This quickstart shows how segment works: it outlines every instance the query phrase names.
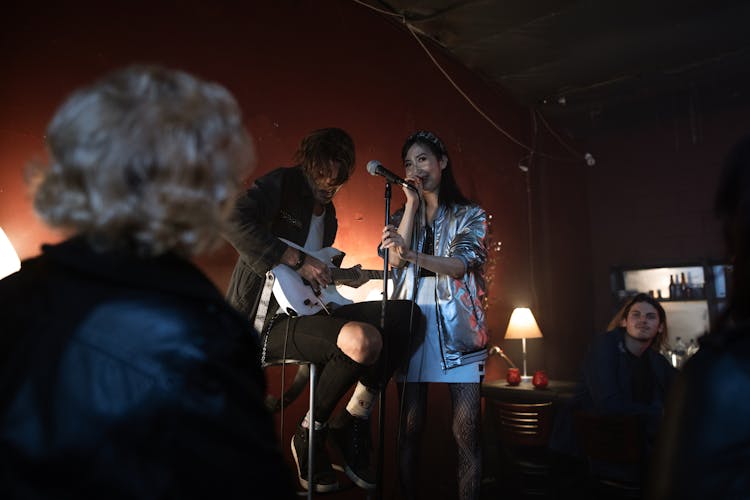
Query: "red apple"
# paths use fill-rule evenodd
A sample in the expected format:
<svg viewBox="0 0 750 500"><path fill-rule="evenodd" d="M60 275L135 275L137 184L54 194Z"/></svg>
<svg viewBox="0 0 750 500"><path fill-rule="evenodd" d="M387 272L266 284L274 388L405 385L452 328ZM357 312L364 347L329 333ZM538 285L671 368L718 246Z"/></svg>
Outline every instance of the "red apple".
<svg viewBox="0 0 750 500"><path fill-rule="evenodd" d="M521 377L520 372L518 368L509 368L508 370L506 379L509 385L514 386L519 385L521 381Z"/></svg>
<svg viewBox="0 0 750 500"><path fill-rule="evenodd" d="M537 388L543 388L547 387L549 381L545 371L543 370L539 370L535 372L532 381L533 385Z"/></svg>

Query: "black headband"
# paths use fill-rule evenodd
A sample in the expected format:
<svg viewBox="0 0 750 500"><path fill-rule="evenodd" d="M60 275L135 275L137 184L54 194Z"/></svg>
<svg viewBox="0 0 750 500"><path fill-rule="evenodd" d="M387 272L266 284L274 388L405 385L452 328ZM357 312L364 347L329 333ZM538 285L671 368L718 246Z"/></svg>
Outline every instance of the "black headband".
<svg viewBox="0 0 750 500"><path fill-rule="evenodd" d="M425 140L435 145L442 154L447 154L447 150L441 140L433 133L428 131L420 130L411 135L407 140L407 143L411 142L415 142L419 140Z"/></svg>

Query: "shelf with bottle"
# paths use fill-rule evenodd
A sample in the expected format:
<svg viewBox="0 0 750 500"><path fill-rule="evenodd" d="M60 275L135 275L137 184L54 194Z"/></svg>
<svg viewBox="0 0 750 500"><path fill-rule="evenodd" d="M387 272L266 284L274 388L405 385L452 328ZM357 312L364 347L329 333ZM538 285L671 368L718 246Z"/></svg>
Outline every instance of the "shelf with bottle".
<svg viewBox="0 0 750 500"><path fill-rule="evenodd" d="M660 289L655 290L648 290L648 294L653 298L660 302L698 302L706 300L706 296L703 283L698 285L689 287L680 294L676 296L672 295L664 297Z"/></svg>
<svg viewBox="0 0 750 500"><path fill-rule="evenodd" d="M681 299L661 298L657 298L657 301L662 302L703 302L707 299L703 298L685 298Z"/></svg>
<svg viewBox="0 0 750 500"><path fill-rule="evenodd" d="M705 300L706 296L704 282L693 283L690 277L686 278L686 272L680 272L679 275L677 273L669 275L669 282L668 289L669 295L668 300L675 301Z"/></svg>
<svg viewBox="0 0 750 500"><path fill-rule="evenodd" d="M691 265L669 266L653 266L614 268L611 277L614 300L614 307L621 307L625 298L641 291L649 293L662 304L668 318L670 340L673 345L678 335L686 342L716 328L717 324L727 307L728 295L732 267L723 263L702 262Z"/></svg>

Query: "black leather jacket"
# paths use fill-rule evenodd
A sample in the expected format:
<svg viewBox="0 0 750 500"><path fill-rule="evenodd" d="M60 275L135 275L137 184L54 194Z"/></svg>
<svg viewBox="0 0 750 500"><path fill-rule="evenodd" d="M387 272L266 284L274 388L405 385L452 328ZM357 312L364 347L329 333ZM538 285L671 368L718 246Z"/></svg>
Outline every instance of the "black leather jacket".
<svg viewBox="0 0 750 500"><path fill-rule="evenodd" d="M300 166L276 169L258 179L238 200L233 218L235 230L225 236L240 254L233 272L227 294L228 301L253 323L258 307L258 303L267 272L279 263L282 255L288 246L277 238L282 237L303 247L309 231L314 201L312 191ZM331 202L325 208L323 247L331 246L336 236L337 226L335 207ZM269 311L276 311L277 305L272 296Z"/></svg>
<svg viewBox="0 0 750 500"><path fill-rule="evenodd" d="M664 428L657 451L657 459L654 466L657 472L648 498L661 499L750 499L750 398L747 393L750 386L750 324L745 324L700 338L700 350L683 366L667 404Z"/></svg>
<svg viewBox="0 0 750 500"><path fill-rule="evenodd" d="M0 498L126 498L130 499L197 498L292 498L290 475L275 439L274 424L262 405L265 388L256 338L206 277L191 264L173 255L143 260L113 253L95 253L79 238L44 247L42 256L25 261L20 272L0 281L0 316L4 325L0 334Z"/></svg>

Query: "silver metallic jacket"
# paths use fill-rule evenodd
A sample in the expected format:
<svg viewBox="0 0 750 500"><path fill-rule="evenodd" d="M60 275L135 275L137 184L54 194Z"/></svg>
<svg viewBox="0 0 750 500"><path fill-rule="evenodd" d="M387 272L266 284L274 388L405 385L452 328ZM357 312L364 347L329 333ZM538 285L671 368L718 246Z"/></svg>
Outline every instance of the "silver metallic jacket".
<svg viewBox="0 0 750 500"><path fill-rule="evenodd" d="M460 280L447 275L437 275L435 292L438 324L428 326L428 331L437 330L442 352L442 365L445 370L485 359L487 355L486 345L488 341L482 298L486 292L482 271L487 257L486 239L487 231L487 219L485 211L476 205L455 205L449 208L441 205L434 222L434 255L454 257L464 260L467 271ZM404 267L392 269L394 288L391 298L411 299L415 297L415 277L419 274L413 262ZM425 236L425 228L416 224L412 247L422 251ZM394 215L392 223L398 225L403 212Z"/></svg>

